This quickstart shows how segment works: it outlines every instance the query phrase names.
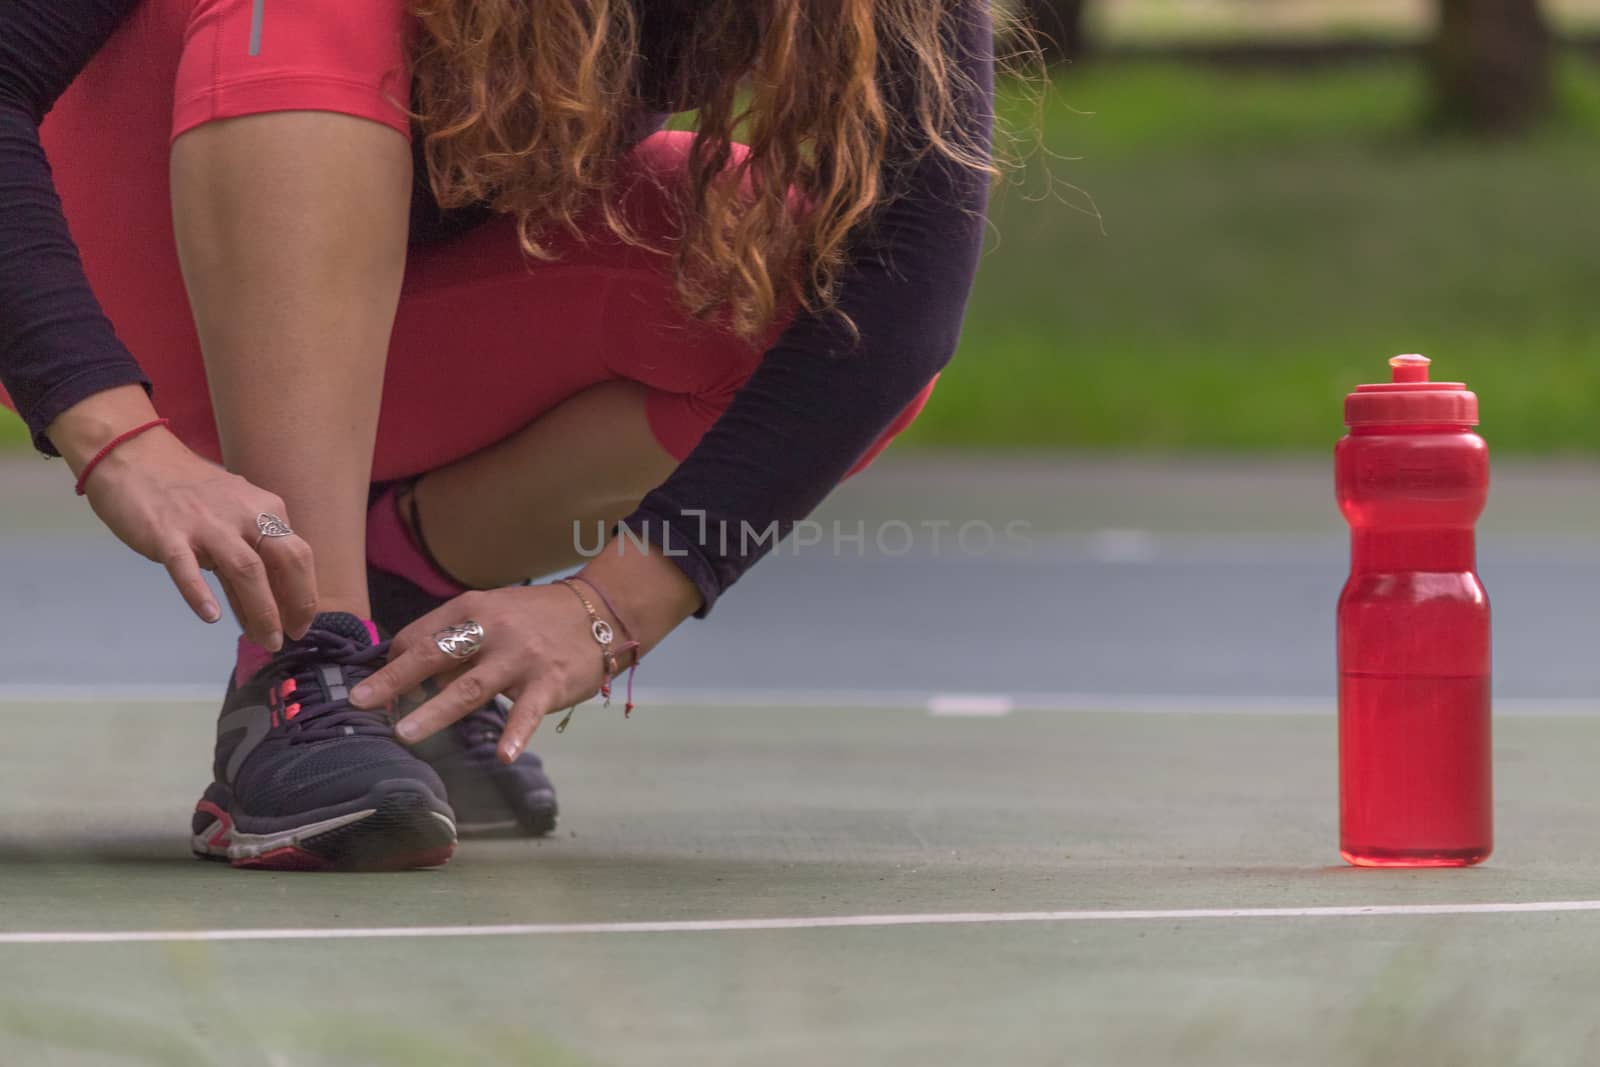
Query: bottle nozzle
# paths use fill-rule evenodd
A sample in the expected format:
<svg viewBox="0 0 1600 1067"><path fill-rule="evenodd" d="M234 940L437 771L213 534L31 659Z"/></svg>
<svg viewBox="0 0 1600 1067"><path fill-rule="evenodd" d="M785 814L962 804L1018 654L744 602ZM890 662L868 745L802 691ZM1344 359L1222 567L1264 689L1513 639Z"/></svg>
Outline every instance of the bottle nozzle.
<svg viewBox="0 0 1600 1067"><path fill-rule="evenodd" d="M1399 383L1428 382L1429 378L1429 366L1431 362L1427 357L1419 354L1405 354L1392 357L1389 362L1393 369L1392 382Z"/></svg>
<svg viewBox="0 0 1600 1067"><path fill-rule="evenodd" d="M1359 385L1346 399L1345 409L1346 423L1352 430L1402 426L1474 426L1479 423L1477 397L1460 382L1436 382L1430 380L1430 359L1418 354L1403 354L1391 357L1392 381Z"/></svg>

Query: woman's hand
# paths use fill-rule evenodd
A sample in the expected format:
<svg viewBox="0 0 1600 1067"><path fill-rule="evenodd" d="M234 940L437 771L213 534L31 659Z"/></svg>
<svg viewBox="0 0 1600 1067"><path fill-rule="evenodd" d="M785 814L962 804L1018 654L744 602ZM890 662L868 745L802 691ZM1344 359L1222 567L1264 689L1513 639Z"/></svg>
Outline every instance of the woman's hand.
<svg viewBox="0 0 1600 1067"><path fill-rule="evenodd" d="M316 614L317 592L311 547L298 536L260 538L256 517L265 512L292 523L282 500L195 454L164 428L159 427L116 446L91 472L84 489L94 512L120 540L144 557L163 564L189 607L206 622L218 622L221 613L201 570L215 571L248 638L269 649L281 648L284 634L302 637ZM52 440L78 474L98 448L125 428L154 417L141 388L135 398L118 389L94 396L65 413L48 428Z"/></svg>
<svg viewBox="0 0 1600 1067"><path fill-rule="evenodd" d="M396 730L404 742L413 743L456 721L502 692L515 702L497 754L504 763L515 760L545 716L571 707L597 694L605 678L602 651L594 636L586 608L571 589L556 584L466 593L411 624L392 639L389 664L354 689L351 700L357 707L381 708L434 677L448 683L440 693L402 719ZM580 572L611 600L590 596L590 602L617 635L612 649L621 649L625 631L641 643L637 652L617 653L618 670L625 670L700 607L701 595L669 558L625 540L615 541ZM471 620L485 629L481 650L469 661L454 660L439 649L433 638L440 630Z"/></svg>
<svg viewBox="0 0 1600 1067"><path fill-rule="evenodd" d="M434 677L448 682L440 693L403 718L396 729L403 742L414 743L453 723L502 692L515 702L498 753L504 763L514 760L547 714L577 705L598 693L605 679L601 648L592 634L587 612L572 591L560 585L533 585L465 593L412 623L392 639L388 665L358 686L351 696L356 707L380 707ZM471 619L485 630L481 650L468 661L452 658L439 648L433 636L440 631ZM631 653L618 657L622 668L632 664ZM616 621L600 608L602 616L616 627Z"/></svg>

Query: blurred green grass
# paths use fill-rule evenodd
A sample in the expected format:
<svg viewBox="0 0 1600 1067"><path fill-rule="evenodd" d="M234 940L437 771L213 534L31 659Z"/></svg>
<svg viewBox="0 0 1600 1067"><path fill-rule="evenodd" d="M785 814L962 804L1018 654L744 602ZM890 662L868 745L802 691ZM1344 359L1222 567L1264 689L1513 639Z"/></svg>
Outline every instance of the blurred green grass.
<svg viewBox="0 0 1600 1067"><path fill-rule="evenodd" d="M958 356L907 442L982 449L1107 448L1139 450L1323 450L1340 432L1341 396L1360 381L1382 380L1390 354L1418 350L1435 358L1436 377L1467 380L1481 395L1485 433L1499 449L1536 452L1600 449L1600 423L1590 410L1600 391L1600 305L1592 296L1600 265L1600 70L1573 59L1562 67L1560 119L1530 141L1497 144L1425 139L1416 133L1423 92L1420 70L1403 61L1341 70L1249 73L1154 63L1094 64L1059 78L1043 110L1044 142L1060 159L1037 154L1015 182L996 196L990 245ZM1014 100L1007 109L1026 146L1030 115ZM0 442L23 443L20 424L0 417ZM1083 211L1091 196L1104 221Z"/></svg>
<svg viewBox="0 0 1600 1067"><path fill-rule="evenodd" d="M1423 93L1420 71L1405 63L1336 71L1263 74L1153 65L1091 67L1059 80L1044 112L1047 145L1075 159L1040 160L997 200L991 244L958 357L908 440L945 446L1240 450L1324 450L1340 431L1341 397L1356 383L1386 377L1388 355L1417 350L1434 357L1436 378L1465 379L1482 397L1484 432L1501 448L1539 452L1600 448L1600 424L1591 411L1600 381L1600 309L1592 295L1599 264L1600 72L1574 61L1562 68L1560 120L1529 142L1496 144L1422 139L1415 131ZM1086 194L1097 204L1104 223L1060 203L1082 205ZM1044 167L1077 190L1046 188Z"/></svg>
<svg viewBox="0 0 1600 1067"><path fill-rule="evenodd" d="M1389 42L1426 40L1436 24L1436 4L1396 2L1391 0L1230 0L1105 0L1087 5L1087 19L1092 40L1111 48L1147 45L1191 45L1203 43L1285 41L1327 42L1331 40ZM1591 32L1600 22L1600 3L1595 0L1539 0L1544 15L1559 32Z"/></svg>

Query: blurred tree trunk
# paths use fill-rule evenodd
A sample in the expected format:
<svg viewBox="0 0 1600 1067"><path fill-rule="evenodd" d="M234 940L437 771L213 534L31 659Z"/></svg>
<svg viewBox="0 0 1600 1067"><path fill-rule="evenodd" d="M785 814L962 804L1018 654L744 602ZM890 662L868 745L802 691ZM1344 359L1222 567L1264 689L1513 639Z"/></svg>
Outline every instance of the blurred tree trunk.
<svg viewBox="0 0 1600 1067"><path fill-rule="evenodd" d="M1527 129L1546 113L1552 101L1551 82L1552 35L1536 0L1437 0L1439 20L1431 51L1433 93L1432 118L1439 127L1488 134L1510 134Z"/></svg>
<svg viewBox="0 0 1600 1067"><path fill-rule="evenodd" d="M1081 58L1088 50L1084 16L1087 0L1020 0L1018 7L1026 15L1034 29L1039 32L1047 60L1053 62Z"/></svg>

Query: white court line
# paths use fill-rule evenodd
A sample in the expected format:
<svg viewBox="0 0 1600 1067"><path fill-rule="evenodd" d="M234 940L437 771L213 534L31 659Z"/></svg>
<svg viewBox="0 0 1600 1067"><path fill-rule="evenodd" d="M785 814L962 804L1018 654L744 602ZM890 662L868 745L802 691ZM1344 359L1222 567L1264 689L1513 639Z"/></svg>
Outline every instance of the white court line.
<svg viewBox="0 0 1600 1067"><path fill-rule="evenodd" d="M926 711L936 717L1003 717L1015 710L1015 702L1011 697L1003 695L963 694L937 694L926 701Z"/></svg>
<svg viewBox="0 0 1600 1067"><path fill-rule="evenodd" d="M1600 900L1570 901L1220 909L1123 910L864 915L730 920L348 928L308 928L150 931L77 931L0 933L0 945L400 939L671 933L699 933L921 926L955 926L1083 922L1228 920L1236 919L1353 918L1511 914L1600 911Z"/></svg>
<svg viewBox="0 0 1600 1067"><path fill-rule="evenodd" d="M923 709L933 715L1001 715L1012 711L1086 713L1101 712L1176 714L1304 716L1329 715L1335 710L1335 699L1298 696L1221 696L1148 693L961 693L901 690L640 688L637 703L666 707L740 708L754 710L783 710L806 708L893 710ZM108 707L120 704L215 704L220 698L219 686L117 684L43 685L0 683L0 715L11 709L25 712L40 704L100 704ZM1495 713L1514 715L1581 716L1600 714L1600 698L1495 698Z"/></svg>

